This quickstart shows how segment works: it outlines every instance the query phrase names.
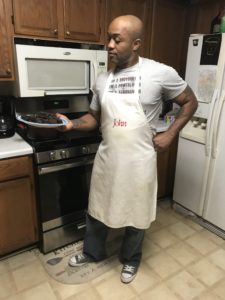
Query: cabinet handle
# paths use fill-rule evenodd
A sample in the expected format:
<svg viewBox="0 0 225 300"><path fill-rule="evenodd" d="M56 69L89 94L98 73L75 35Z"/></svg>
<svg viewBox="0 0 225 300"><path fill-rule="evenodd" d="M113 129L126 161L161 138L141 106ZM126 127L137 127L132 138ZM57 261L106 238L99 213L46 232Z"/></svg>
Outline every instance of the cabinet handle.
<svg viewBox="0 0 225 300"><path fill-rule="evenodd" d="M10 75L11 73L11 69L9 67L7 70L6 68L6 73Z"/></svg>
<svg viewBox="0 0 225 300"><path fill-rule="evenodd" d="M53 34L56 34L58 33L58 30L56 29L55 28L53 32L55 33Z"/></svg>
<svg viewBox="0 0 225 300"><path fill-rule="evenodd" d="M68 31L66 31L66 35L69 36L70 34L70 32Z"/></svg>

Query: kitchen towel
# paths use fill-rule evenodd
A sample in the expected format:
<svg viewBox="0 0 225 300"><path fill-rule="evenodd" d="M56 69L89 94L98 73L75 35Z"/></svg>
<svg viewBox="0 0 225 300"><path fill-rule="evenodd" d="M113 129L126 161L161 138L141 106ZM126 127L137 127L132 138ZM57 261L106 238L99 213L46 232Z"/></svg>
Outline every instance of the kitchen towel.
<svg viewBox="0 0 225 300"><path fill-rule="evenodd" d="M78 254L82 252L83 245L83 241L80 241L62 248L54 251L47 254L43 254L38 250L35 251L36 255L37 255L48 274L56 280L62 283L67 284L79 284L91 281L91 280L116 267L120 264L118 257L118 251L122 240L121 236L117 236L112 240L108 241L107 248L108 258L100 262L96 263L89 263L79 267L72 267L68 265L69 258L74 255Z"/></svg>

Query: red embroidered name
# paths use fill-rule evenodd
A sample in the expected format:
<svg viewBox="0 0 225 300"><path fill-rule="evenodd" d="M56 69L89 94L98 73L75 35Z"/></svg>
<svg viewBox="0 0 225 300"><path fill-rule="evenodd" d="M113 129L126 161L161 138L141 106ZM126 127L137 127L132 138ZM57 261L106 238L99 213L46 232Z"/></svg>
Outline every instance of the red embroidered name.
<svg viewBox="0 0 225 300"><path fill-rule="evenodd" d="M120 119L116 120L118 119L114 119L113 124L113 128L116 127L126 127L127 126L127 122L125 121L121 121Z"/></svg>

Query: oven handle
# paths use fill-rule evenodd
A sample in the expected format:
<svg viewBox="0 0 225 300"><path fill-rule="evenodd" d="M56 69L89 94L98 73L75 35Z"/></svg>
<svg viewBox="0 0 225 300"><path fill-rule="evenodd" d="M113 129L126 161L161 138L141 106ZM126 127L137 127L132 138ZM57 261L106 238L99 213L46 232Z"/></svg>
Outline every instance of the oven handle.
<svg viewBox="0 0 225 300"><path fill-rule="evenodd" d="M38 173L39 175L51 173L59 171L66 169L68 169L84 165L88 165L93 164L94 160L93 157L91 160L90 157L87 161L87 159L79 161L78 161L71 163L56 165L48 167L38 167Z"/></svg>

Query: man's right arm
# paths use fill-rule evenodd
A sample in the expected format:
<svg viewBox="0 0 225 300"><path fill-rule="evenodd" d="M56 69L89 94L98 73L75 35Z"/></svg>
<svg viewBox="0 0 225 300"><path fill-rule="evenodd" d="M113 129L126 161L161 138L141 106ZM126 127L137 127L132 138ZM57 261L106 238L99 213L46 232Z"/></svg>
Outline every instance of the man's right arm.
<svg viewBox="0 0 225 300"><path fill-rule="evenodd" d="M68 124L64 126L60 126L58 129L61 131L78 130L84 131L88 131L96 129L99 125L100 116L100 112L90 109L88 113L79 118L73 120L69 120L66 116L61 114L57 114L57 118L58 117L62 118L68 121Z"/></svg>

